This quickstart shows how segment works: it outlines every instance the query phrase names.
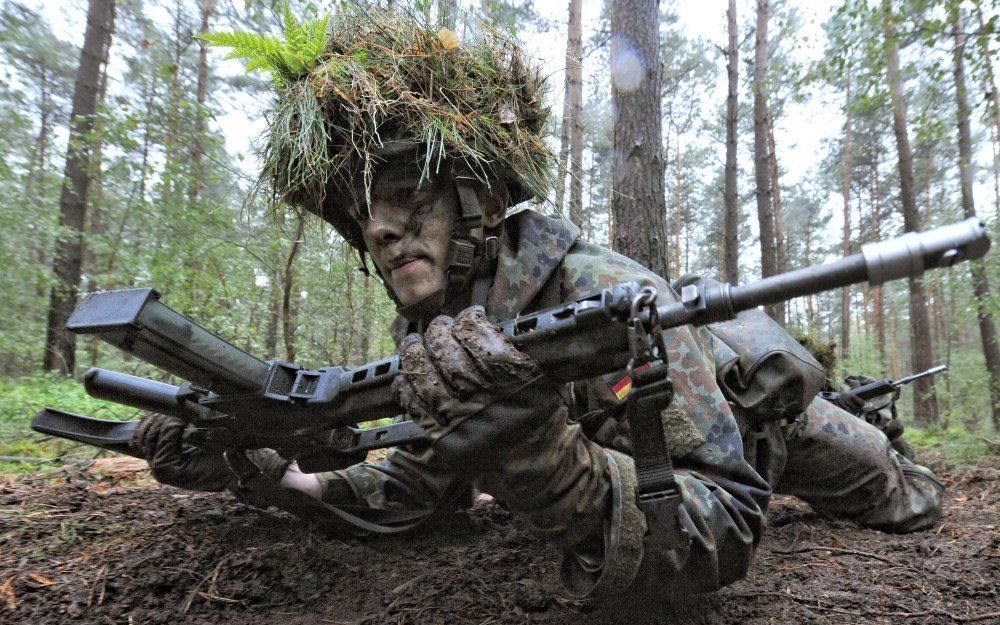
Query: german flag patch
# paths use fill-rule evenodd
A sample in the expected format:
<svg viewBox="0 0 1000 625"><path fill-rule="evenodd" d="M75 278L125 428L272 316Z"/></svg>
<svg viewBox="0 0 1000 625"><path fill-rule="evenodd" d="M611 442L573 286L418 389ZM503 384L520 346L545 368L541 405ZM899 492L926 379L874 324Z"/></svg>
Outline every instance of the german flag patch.
<svg viewBox="0 0 1000 625"><path fill-rule="evenodd" d="M611 386L611 388L619 401L624 401L630 392L632 387L632 378L627 375L619 381ZM635 371L641 371L649 368L652 364L646 363L636 368Z"/></svg>

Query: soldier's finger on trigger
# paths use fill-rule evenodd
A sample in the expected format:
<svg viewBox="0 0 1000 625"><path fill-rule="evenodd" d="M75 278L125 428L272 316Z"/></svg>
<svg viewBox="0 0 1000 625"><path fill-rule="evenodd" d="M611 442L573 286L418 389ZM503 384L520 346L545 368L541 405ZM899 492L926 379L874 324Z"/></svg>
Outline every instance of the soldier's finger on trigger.
<svg viewBox="0 0 1000 625"><path fill-rule="evenodd" d="M434 319L428 326L424 336L425 347L432 362L441 374L442 379L456 397L463 400L489 386L488 380L484 378L472 357L452 333L453 327L453 319L443 315Z"/></svg>

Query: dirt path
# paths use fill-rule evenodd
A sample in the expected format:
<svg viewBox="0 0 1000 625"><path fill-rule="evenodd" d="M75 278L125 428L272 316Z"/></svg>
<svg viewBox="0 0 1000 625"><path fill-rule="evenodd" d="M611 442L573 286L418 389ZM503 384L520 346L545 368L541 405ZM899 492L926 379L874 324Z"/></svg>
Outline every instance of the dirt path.
<svg viewBox="0 0 1000 625"><path fill-rule="evenodd" d="M0 483L0 623L111 623L382 624L545 623L560 624L670 622L754 625L768 623L1000 623L1000 465L957 472L940 471L948 485L946 518L935 531L899 537L822 520L797 501L779 496L771 507L769 527L748 580L660 615L631 614L621 607L596 606L566 599L559 593L557 551L530 537L504 514L486 503L416 535L374 540L334 539L310 534L291 517L265 513L236 503L228 496L187 493L153 484L129 471L86 472L69 468L48 479L21 478Z"/></svg>

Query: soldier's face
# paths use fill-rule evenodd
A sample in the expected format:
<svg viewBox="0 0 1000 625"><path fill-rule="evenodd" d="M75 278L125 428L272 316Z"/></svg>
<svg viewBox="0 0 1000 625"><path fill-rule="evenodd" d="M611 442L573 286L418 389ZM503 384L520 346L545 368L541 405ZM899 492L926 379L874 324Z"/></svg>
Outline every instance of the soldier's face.
<svg viewBox="0 0 1000 625"><path fill-rule="evenodd" d="M361 223L363 236L370 255L401 304L407 306L415 303L446 286L447 255L454 222L454 193L440 185L430 184L426 179L421 186L419 166L381 169L372 182L370 211L359 209L357 217Z"/></svg>

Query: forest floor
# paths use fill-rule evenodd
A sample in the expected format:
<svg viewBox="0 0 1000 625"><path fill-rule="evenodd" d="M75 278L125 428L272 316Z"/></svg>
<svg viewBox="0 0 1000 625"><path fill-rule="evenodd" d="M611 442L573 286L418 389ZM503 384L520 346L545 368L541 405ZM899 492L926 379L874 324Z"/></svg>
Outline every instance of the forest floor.
<svg viewBox="0 0 1000 625"><path fill-rule="evenodd" d="M291 517L242 506L227 495L187 493L151 482L139 460L104 459L89 467L67 467L42 475L10 475L0 478L0 623L125 623L139 625L159 623L332 624L565 624L657 622L754 625L768 623L1000 623L1000 462L993 461L973 467L947 467L942 460L929 462L947 484L944 521L934 530L908 535L890 535L820 518L798 500L776 496L769 514L769 524L748 579L660 614L569 600L559 589L557 550L531 537L509 517L486 501L415 534L367 540L339 539L312 534Z"/></svg>

